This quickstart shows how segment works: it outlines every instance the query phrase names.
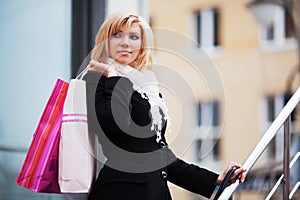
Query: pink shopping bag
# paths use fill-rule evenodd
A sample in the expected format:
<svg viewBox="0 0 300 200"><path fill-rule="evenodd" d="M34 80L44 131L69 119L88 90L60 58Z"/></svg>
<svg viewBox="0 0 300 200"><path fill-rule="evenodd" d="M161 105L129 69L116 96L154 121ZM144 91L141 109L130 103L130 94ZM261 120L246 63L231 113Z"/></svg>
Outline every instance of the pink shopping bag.
<svg viewBox="0 0 300 200"><path fill-rule="evenodd" d="M96 176L96 166L97 140L95 135L88 132L87 110L86 95L86 82L82 78L87 70L88 66L82 73L81 78L72 79L70 82L68 92L64 106L63 113L61 130L61 134L59 154L59 185L62 193L88 193Z"/></svg>
<svg viewBox="0 0 300 200"><path fill-rule="evenodd" d="M36 192L55 193L60 193L60 190L58 182L58 155L60 135L63 108L69 84L62 80L58 79L53 90L51 95L47 103L34 135L23 165L19 174L16 180L16 184L34 191Z"/></svg>

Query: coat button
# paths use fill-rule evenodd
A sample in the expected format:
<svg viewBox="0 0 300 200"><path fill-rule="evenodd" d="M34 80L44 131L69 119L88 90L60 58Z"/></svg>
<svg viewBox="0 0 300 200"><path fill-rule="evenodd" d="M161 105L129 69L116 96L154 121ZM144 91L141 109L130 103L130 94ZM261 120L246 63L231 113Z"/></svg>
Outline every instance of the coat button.
<svg viewBox="0 0 300 200"><path fill-rule="evenodd" d="M167 178L167 172L163 171L161 173L161 178L164 180L168 179Z"/></svg>
<svg viewBox="0 0 300 200"><path fill-rule="evenodd" d="M159 143L160 147L160 148L164 148L166 146L165 141L164 143L161 139Z"/></svg>

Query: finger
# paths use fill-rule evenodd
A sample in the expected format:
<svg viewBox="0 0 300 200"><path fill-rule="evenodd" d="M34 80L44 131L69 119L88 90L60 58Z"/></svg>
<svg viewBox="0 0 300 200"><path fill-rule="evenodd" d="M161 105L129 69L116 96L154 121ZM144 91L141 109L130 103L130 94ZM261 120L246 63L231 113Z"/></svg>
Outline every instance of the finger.
<svg viewBox="0 0 300 200"><path fill-rule="evenodd" d="M92 65L91 64L88 70L88 71L92 72L96 72L97 71L95 67Z"/></svg>
<svg viewBox="0 0 300 200"><path fill-rule="evenodd" d="M242 183L245 181L246 177L246 173L242 173L240 180L239 178L241 184Z"/></svg>
<svg viewBox="0 0 300 200"><path fill-rule="evenodd" d="M245 172L246 171L242 168L239 168L235 170L234 175L236 177L240 176L241 174Z"/></svg>
<svg viewBox="0 0 300 200"><path fill-rule="evenodd" d="M90 68L89 71L102 73L106 71L109 67L107 64L101 63L97 61L93 60L92 60L88 63L90 64Z"/></svg>
<svg viewBox="0 0 300 200"><path fill-rule="evenodd" d="M92 60L89 62L89 66L90 66L88 70L91 71L95 71L95 62L96 61Z"/></svg>
<svg viewBox="0 0 300 200"><path fill-rule="evenodd" d="M230 162L227 167L224 171L224 175L225 174L231 169L234 168L234 167L236 163L232 162Z"/></svg>
<svg viewBox="0 0 300 200"><path fill-rule="evenodd" d="M246 176L245 171L247 171L243 168L238 168L240 169L237 169L234 173L232 177L233 180L234 178L234 183L238 178L240 183L244 182Z"/></svg>
<svg viewBox="0 0 300 200"><path fill-rule="evenodd" d="M92 66L94 66L96 63L96 61L94 60L90 60L89 64Z"/></svg>
<svg viewBox="0 0 300 200"><path fill-rule="evenodd" d="M243 167L239 164L234 162L231 162L230 165L231 168L236 167L234 168L239 168Z"/></svg>
<svg viewBox="0 0 300 200"><path fill-rule="evenodd" d="M237 179L239 180L239 183L243 183L245 181L246 175L247 174L243 173L239 175L238 175Z"/></svg>

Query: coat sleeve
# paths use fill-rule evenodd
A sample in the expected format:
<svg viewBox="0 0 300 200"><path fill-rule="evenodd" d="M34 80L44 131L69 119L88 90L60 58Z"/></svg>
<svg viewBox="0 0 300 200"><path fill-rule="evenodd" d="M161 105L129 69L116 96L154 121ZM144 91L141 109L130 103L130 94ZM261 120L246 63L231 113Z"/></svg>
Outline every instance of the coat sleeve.
<svg viewBox="0 0 300 200"><path fill-rule="evenodd" d="M215 184L218 178L218 174L208 170L192 164L187 163L176 156L166 144L165 150L166 152L168 181L169 181L187 190L206 197L210 198L215 188ZM165 138L164 139L165 142Z"/></svg>
<svg viewBox="0 0 300 200"><path fill-rule="evenodd" d="M107 78L102 76L99 81L96 91L95 100L95 107L97 118L102 128L112 133L127 129L130 123L130 100L131 96L134 91L132 82L128 79L124 77L119 77L119 76Z"/></svg>

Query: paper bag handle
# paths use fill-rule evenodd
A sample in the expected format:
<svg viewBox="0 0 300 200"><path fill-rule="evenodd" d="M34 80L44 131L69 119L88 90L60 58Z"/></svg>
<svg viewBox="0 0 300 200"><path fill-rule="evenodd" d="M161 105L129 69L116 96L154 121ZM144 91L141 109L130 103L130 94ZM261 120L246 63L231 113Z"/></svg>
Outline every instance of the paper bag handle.
<svg viewBox="0 0 300 200"><path fill-rule="evenodd" d="M83 78L87 73L89 69L90 65L87 65L78 75L76 78L77 79L82 80Z"/></svg>

